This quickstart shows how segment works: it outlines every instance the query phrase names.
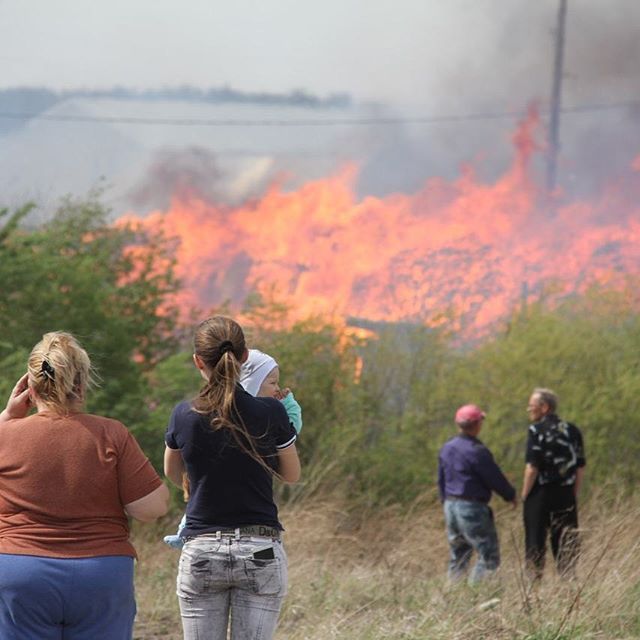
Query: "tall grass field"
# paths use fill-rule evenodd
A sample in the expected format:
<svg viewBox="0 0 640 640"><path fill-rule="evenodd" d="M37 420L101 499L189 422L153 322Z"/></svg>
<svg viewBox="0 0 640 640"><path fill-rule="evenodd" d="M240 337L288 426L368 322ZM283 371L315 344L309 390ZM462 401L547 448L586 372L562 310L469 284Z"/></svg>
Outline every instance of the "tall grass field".
<svg viewBox="0 0 640 640"><path fill-rule="evenodd" d="M445 575L448 552L441 509L431 494L423 496L408 506L394 506L372 511L341 505L340 500L317 500L282 507L280 516L286 528L285 543L289 559L289 588L276 637L281 640L379 639L450 640L512 639L533 640L640 639L640 498L626 497L602 490L580 506L582 549L576 580L563 583L556 575L550 552L543 582L531 587L524 574L521 511L494 499L493 504L501 542L502 564L498 580L479 587L448 583ZM179 515L151 527L136 527L133 538L140 557L136 578L138 609L135 637L139 640L182 639L175 584L179 553L163 544L161 536L174 530Z"/></svg>

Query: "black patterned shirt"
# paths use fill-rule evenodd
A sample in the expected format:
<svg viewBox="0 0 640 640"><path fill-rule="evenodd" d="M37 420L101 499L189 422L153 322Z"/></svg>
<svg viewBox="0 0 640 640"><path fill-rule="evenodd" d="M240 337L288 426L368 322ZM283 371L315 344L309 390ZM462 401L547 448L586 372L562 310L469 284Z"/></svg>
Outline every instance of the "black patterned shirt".
<svg viewBox="0 0 640 640"><path fill-rule="evenodd" d="M542 485L553 484L567 486L575 483L577 469L584 466L586 462L582 435L578 427L562 420L555 414L548 414L541 421L529 425L525 461L538 469L537 483Z"/></svg>

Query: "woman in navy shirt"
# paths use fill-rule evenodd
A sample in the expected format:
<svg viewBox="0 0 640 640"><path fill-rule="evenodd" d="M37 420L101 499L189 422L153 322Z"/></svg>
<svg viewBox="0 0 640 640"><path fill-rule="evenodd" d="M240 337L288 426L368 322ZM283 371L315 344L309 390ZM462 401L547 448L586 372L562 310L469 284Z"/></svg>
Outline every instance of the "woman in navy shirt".
<svg viewBox="0 0 640 640"><path fill-rule="evenodd" d="M186 525L181 533L185 543L180 559L177 587L185 640L226 640L229 625L232 639L251 638L266 640L272 638L287 585L287 559L281 540L282 527L274 500L272 483L274 475L285 482L296 482L300 476L300 465L295 445L296 433L281 402L272 398L254 398L239 386L240 367L248 354L242 328L230 318L215 316L199 323L194 336L194 362L206 382L193 401L180 403L173 409L165 439L165 475L180 487L182 475L185 470L191 487L186 513Z"/></svg>

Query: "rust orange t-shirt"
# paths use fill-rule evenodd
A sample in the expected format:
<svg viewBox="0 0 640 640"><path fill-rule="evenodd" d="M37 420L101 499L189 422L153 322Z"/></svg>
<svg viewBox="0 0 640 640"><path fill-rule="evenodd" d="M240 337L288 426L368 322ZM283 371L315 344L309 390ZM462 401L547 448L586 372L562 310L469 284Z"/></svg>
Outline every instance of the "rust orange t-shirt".
<svg viewBox="0 0 640 640"><path fill-rule="evenodd" d="M135 556L135 551L129 540L129 526L122 506L148 495L163 483L136 441L123 424L115 420L87 414L61 416L51 413L39 413L22 419L13 419L0 425L0 553L75 558L111 555Z"/></svg>

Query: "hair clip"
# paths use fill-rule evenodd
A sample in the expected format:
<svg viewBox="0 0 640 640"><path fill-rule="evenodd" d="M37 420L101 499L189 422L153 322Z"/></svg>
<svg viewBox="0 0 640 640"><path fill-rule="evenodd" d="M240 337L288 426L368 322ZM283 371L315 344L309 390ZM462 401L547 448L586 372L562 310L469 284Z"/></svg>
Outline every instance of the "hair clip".
<svg viewBox="0 0 640 640"><path fill-rule="evenodd" d="M221 343L218 348L221 357L226 353L230 351L233 351L233 344L231 341L227 340Z"/></svg>
<svg viewBox="0 0 640 640"><path fill-rule="evenodd" d="M47 360L43 360L41 368L42 373L52 381L56 380L55 379L55 369L51 366Z"/></svg>

